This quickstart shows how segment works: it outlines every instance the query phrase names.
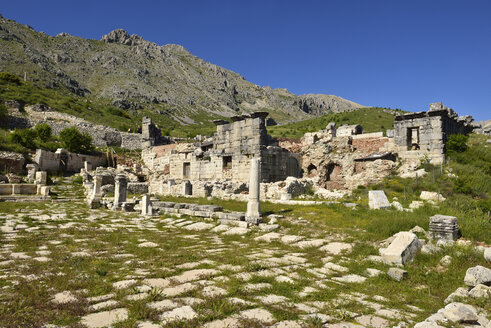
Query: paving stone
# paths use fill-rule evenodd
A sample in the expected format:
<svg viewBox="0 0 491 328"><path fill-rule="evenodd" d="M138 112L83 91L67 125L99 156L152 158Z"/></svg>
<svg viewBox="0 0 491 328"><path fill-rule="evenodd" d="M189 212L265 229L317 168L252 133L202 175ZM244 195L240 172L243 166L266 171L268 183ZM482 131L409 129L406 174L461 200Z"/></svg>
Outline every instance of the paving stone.
<svg viewBox="0 0 491 328"><path fill-rule="evenodd" d="M151 242L144 242L139 244L138 243L138 247L143 248L151 248L158 247L159 245L155 243Z"/></svg>
<svg viewBox="0 0 491 328"><path fill-rule="evenodd" d="M42 263L51 261L51 259L47 257L43 256L39 257L35 257L32 259L38 262L42 262Z"/></svg>
<svg viewBox="0 0 491 328"><path fill-rule="evenodd" d="M249 229L241 227L234 227L229 230L222 233L222 235L244 235L248 233L249 231Z"/></svg>
<svg viewBox="0 0 491 328"><path fill-rule="evenodd" d="M254 284L247 284L242 287L245 291L256 291L272 287L272 285L268 283L258 283Z"/></svg>
<svg viewBox="0 0 491 328"><path fill-rule="evenodd" d="M376 328L384 328L389 326L389 321L380 317L371 315L363 315L358 317L357 318L356 316L355 321L362 325L371 327Z"/></svg>
<svg viewBox="0 0 491 328"><path fill-rule="evenodd" d="M77 302L78 300L77 298L72 292L68 291L64 291L54 295L52 302L56 304L63 304Z"/></svg>
<svg viewBox="0 0 491 328"><path fill-rule="evenodd" d="M175 321L191 320L197 317L198 316L196 312L189 306L183 306L164 313L160 317L163 323L167 323Z"/></svg>
<svg viewBox="0 0 491 328"><path fill-rule="evenodd" d="M366 279L365 277L355 274L350 274L340 277L333 277L332 279L336 281L347 283L363 283Z"/></svg>
<svg viewBox="0 0 491 328"><path fill-rule="evenodd" d="M280 238L280 241L285 244L292 244L297 242L305 238L303 236L291 235L285 235Z"/></svg>
<svg viewBox="0 0 491 328"><path fill-rule="evenodd" d="M189 283L185 283L174 287L170 287L162 289L162 295L169 297L172 297L180 295L186 293L190 291L196 290L199 286Z"/></svg>
<svg viewBox="0 0 491 328"><path fill-rule="evenodd" d="M147 302L147 306L158 311L171 310L176 308L180 306L176 303L170 300L164 300L160 301L156 301L148 303Z"/></svg>
<svg viewBox="0 0 491 328"><path fill-rule="evenodd" d="M150 296L149 295L148 293L136 293L138 294L127 295L125 298L125 300L132 301L137 301L145 299Z"/></svg>
<svg viewBox="0 0 491 328"><path fill-rule="evenodd" d="M263 303L268 305L281 303L285 303L289 301L289 299L283 296L276 295L272 294L268 295L255 297L259 300L259 301Z"/></svg>
<svg viewBox="0 0 491 328"><path fill-rule="evenodd" d="M128 280L124 280L116 282L112 284L113 288L120 290L122 289L126 289L136 284L138 280L132 279Z"/></svg>
<svg viewBox="0 0 491 328"><path fill-rule="evenodd" d="M229 231L227 230L232 229L227 225L221 224L217 226L211 230L212 232L219 233L226 231Z"/></svg>
<svg viewBox="0 0 491 328"><path fill-rule="evenodd" d="M169 286L171 282L169 279L159 278L150 278L143 280L143 283L151 287L158 288L164 288Z"/></svg>
<svg viewBox="0 0 491 328"><path fill-rule="evenodd" d="M275 279L278 283L279 282L293 284L295 283L294 280L289 277L282 275L279 276L276 276Z"/></svg>
<svg viewBox="0 0 491 328"><path fill-rule="evenodd" d="M11 252L9 256L13 259L29 259L32 257L27 255L23 252Z"/></svg>
<svg viewBox="0 0 491 328"><path fill-rule="evenodd" d="M240 316L245 319L254 320L256 320L264 324L271 324L275 322L275 320L272 314L268 311L264 309L260 308L256 308L256 309L245 310L245 311L240 312Z"/></svg>
<svg viewBox="0 0 491 328"><path fill-rule="evenodd" d="M324 267L330 270L332 270L340 272L347 272L350 270L347 268L334 263L329 262L325 264Z"/></svg>
<svg viewBox="0 0 491 328"><path fill-rule="evenodd" d="M201 222L197 222L184 227L185 230L196 231L201 231L208 230L214 227L215 225L213 224Z"/></svg>
<svg viewBox="0 0 491 328"><path fill-rule="evenodd" d="M106 301L94 304L88 307L88 310L92 312L98 311L100 310L109 308L114 307L119 305L119 302L118 302L114 300L110 300Z"/></svg>
<svg viewBox="0 0 491 328"><path fill-rule="evenodd" d="M162 328L162 326L158 324L156 324L150 321L145 321L143 322L138 322L137 324L137 328Z"/></svg>
<svg viewBox="0 0 491 328"><path fill-rule="evenodd" d="M307 240L301 241L295 244L292 245L298 247L299 247L303 249L306 248L315 247L319 247L326 243L327 241L323 239L316 239L312 240Z"/></svg>
<svg viewBox="0 0 491 328"><path fill-rule="evenodd" d="M302 328L303 326L299 323L296 321L290 320L286 320L288 321L284 321L278 322L271 326L271 327L278 328Z"/></svg>
<svg viewBox="0 0 491 328"><path fill-rule="evenodd" d="M201 304L205 302L205 300L199 298L191 297L185 297L176 299L175 300L187 305L192 306Z"/></svg>
<svg viewBox="0 0 491 328"><path fill-rule="evenodd" d="M252 305L253 303L239 298L233 297L232 298L228 298L227 301L232 304L239 305Z"/></svg>
<svg viewBox="0 0 491 328"><path fill-rule="evenodd" d="M177 276L170 277L169 280L178 281L176 282L183 283L193 281L212 276L216 275L220 273L220 271L213 269L196 269L194 270L186 271L181 274Z"/></svg>
<svg viewBox="0 0 491 328"><path fill-rule="evenodd" d="M271 242L275 240L279 240L282 236L281 234L273 232L271 232L255 238L253 239L257 241Z"/></svg>
<svg viewBox="0 0 491 328"><path fill-rule="evenodd" d="M213 297L222 296L227 294L227 291L224 289L219 287L213 286L206 286L208 287L204 287L202 291L203 296L213 298Z"/></svg>
<svg viewBox="0 0 491 328"><path fill-rule="evenodd" d="M321 247L320 250L323 251L327 252L333 255L338 255L344 252L350 252L352 249L352 245L348 243L340 242L331 242Z"/></svg>
<svg viewBox="0 0 491 328"><path fill-rule="evenodd" d="M89 328L98 328L107 327L119 322L126 320L128 317L128 313L127 309L123 308L118 308L120 309L116 309L108 311L91 314L85 316L81 318L81 323Z"/></svg>
<svg viewBox="0 0 491 328"><path fill-rule="evenodd" d="M319 313L310 313L312 314L308 314L300 316L302 320L310 320L319 321L323 324L333 321L334 319L333 317L325 314Z"/></svg>
<svg viewBox="0 0 491 328"><path fill-rule="evenodd" d="M205 328L239 328L243 327L243 326L238 318L233 317L229 317L221 320L215 320L211 322L206 323L206 324L202 326Z"/></svg>

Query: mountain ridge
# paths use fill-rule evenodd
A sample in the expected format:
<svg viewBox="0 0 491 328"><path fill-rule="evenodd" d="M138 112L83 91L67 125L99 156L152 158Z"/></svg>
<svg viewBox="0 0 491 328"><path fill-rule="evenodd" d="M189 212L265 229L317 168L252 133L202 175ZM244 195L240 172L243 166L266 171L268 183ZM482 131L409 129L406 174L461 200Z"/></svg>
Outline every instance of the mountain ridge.
<svg viewBox="0 0 491 328"><path fill-rule="evenodd" d="M0 16L0 71L7 71L21 76L26 72L29 79L49 88L66 87L74 94L84 97L93 97L109 101L113 105L133 114L144 109L171 117L182 124L193 124L202 121L256 111L269 111L274 119L280 122L288 122L315 117L329 113L353 110L363 106L337 96L316 94L296 95L285 89L260 86L248 81L240 74L208 62L194 55L181 45L175 44L158 45L135 34L131 35L123 29L117 29L103 36L100 40L88 39L64 33L52 36Z"/></svg>

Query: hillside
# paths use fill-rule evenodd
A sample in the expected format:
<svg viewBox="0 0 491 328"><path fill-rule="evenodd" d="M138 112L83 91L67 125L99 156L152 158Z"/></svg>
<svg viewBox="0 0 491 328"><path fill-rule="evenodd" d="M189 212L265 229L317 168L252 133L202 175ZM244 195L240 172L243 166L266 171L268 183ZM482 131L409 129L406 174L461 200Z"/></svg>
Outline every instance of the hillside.
<svg viewBox="0 0 491 328"><path fill-rule="evenodd" d="M170 44L160 46L135 35L129 35L125 30L115 30L97 40L90 40L62 33L53 37L0 16L0 71L10 72L22 78L26 72L28 82L33 82L37 87L67 90L74 96L82 97L90 101L120 108L132 117L142 116L145 112L163 124L174 124L158 117L163 116L182 125L200 124L219 118L255 111L268 111L277 122L291 122L329 113L353 110L362 106L352 102L332 95L295 95L284 89L273 89L256 85L245 80L241 75L207 62L193 55L180 45ZM62 106L57 110L66 111Z"/></svg>
<svg viewBox="0 0 491 328"><path fill-rule="evenodd" d="M344 125L352 125L357 124L362 125L364 133L383 131L393 128L394 116L402 112L398 110L393 110L381 108L362 108L353 111L342 113L328 114L323 116L289 124L268 127L268 131L273 137L301 138L304 133L318 131L326 128L327 124L331 122L335 122L337 126Z"/></svg>

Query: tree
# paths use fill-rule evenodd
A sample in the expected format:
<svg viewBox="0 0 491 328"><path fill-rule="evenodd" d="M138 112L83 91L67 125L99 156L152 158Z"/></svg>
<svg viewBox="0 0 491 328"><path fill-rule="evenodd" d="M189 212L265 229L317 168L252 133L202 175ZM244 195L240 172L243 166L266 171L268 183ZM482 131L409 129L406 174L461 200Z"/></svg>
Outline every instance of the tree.
<svg viewBox="0 0 491 328"><path fill-rule="evenodd" d="M35 131L31 129L15 129L8 137L9 141L13 143L17 143L20 144L25 147L31 149L35 149L36 145L35 141L36 135Z"/></svg>
<svg viewBox="0 0 491 328"><path fill-rule="evenodd" d="M468 148L467 144L468 138L468 136L463 134L453 134L451 135L450 135L446 144L446 151L447 155L451 155L453 154L465 152Z"/></svg>
<svg viewBox="0 0 491 328"><path fill-rule="evenodd" d="M92 142L92 138L87 132L81 133L75 126L70 128L66 128L61 131L59 135L59 138L62 144L63 148L64 148L71 152L78 153L88 153L94 149Z"/></svg>
<svg viewBox="0 0 491 328"><path fill-rule="evenodd" d="M51 126L46 123L40 123L42 124L37 124L34 129L36 133L38 138L43 142L47 142L51 138L52 132Z"/></svg>

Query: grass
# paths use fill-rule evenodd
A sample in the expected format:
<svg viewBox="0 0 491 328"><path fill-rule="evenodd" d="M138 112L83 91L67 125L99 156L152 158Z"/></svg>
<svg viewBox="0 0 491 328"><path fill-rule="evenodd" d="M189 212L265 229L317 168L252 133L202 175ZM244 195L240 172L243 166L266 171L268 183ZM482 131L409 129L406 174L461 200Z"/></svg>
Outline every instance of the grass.
<svg viewBox="0 0 491 328"><path fill-rule="evenodd" d="M362 125L364 133L377 132L382 131L384 132L388 129L393 129L394 117L396 113L402 114L402 111L395 110L389 110L382 108L377 108L364 108L348 112L324 115L319 117L306 120L289 124L268 127L268 133L277 138L293 138L300 139L306 132L314 132L325 129L328 123L335 122L337 126L344 125L351 125L358 124Z"/></svg>

